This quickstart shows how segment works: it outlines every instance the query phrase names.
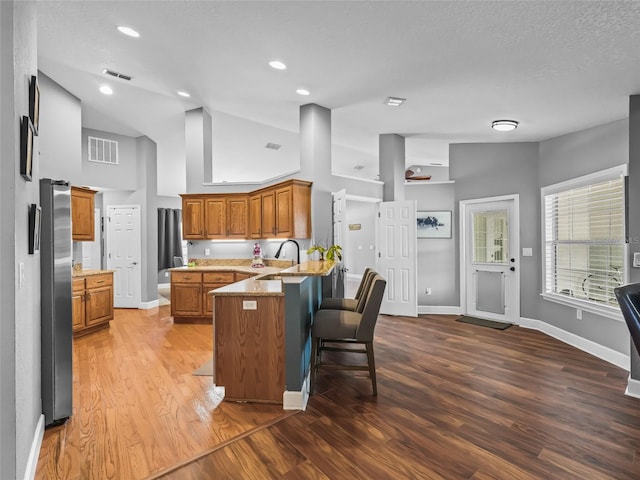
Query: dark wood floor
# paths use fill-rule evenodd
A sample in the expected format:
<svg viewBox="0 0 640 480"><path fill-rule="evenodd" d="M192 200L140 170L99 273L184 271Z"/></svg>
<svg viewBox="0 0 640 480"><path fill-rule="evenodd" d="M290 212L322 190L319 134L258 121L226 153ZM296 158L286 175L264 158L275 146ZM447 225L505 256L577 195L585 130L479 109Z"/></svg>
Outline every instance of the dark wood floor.
<svg viewBox="0 0 640 480"><path fill-rule="evenodd" d="M346 371L321 373L306 412L287 413L265 405L220 403L205 377L195 377L190 373L209 357L211 326L172 325L166 307L161 307L157 313L132 311L118 314L109 333L91 335L75 346L74 372L76 408L67 426L46 431L36 478L44 478L289 479L510 479L640 479L640 400L624 396L628 373L541 333L516 327L502 331L456 322L455 317L430 315L414 318L380 316L375 341L379 397L371 397L371 384L366 374Z"/></svg>
<svg viewBox="0 0 640 480"><path fill-rule="evenodd" d="M425 316L415 319L381 316L376 333L376 347L379 396L373 399L368 377L348 372L322 374L306 411L266 427L161 477L165 479L239 478L332 479L471 479L475 480L562 479L640 479L640 400L624 396L627 372L537 332L515 327L502 331L455 322L452 316Z"/></svg>

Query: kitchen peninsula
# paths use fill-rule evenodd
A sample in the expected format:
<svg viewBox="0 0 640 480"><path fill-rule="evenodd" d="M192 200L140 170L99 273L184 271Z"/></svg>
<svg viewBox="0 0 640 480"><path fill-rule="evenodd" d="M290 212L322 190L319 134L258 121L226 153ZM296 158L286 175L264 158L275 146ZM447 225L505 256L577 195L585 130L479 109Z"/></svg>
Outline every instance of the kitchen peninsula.
<svg viewBox="0 0 640 480"><path fill-rule="evenodd" d="M267 273L222 287L208 293L214 298L214 356L216 385L225 386L225 400L283 403L283 409L304 409L308 395L308 375L310 359L310 334L312 322L335 264L331 262L309 261L280 271L276 274Z"/></svg>

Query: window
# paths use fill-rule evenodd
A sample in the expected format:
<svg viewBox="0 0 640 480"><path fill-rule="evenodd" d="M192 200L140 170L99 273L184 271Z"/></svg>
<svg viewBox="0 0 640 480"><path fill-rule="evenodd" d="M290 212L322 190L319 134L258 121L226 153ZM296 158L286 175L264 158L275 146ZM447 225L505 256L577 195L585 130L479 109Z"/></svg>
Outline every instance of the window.
<svg viewBox="0 0 640 480"><path fill-rule="evenodd" d="M543 221L543 296L547 299L570 305L607 316L619 317L619 309L614 293L614 288L625 283L626 274L625 185L626 165L561 183L541 189Z"/></svg>

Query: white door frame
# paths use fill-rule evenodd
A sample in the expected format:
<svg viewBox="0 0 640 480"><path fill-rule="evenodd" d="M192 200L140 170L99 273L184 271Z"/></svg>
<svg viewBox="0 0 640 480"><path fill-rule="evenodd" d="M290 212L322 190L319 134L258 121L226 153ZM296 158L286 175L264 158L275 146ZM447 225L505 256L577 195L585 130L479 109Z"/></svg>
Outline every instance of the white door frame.
<svg viewBox="0 0 640 480"><path fill-rule="evenodd" d="M136 246L138 261L137 268L135 268L135 281L137 285L136 292L136 298L134 298L136 305L135 307L125 307L128 308L141 308L142 288L142 260L141 239L142 235L141 216L141 205L107 205L105 208L106 218L110 217L113 209L134 209L137 213L139 235L136 241ZM106 237L107 239L105 252L107 269L111 269L110 265L112 261L111 256L113 249L113 241L111 237L112 233L111 228L111 222L107 220ZM115 300L115 290L116 286L114 277L114 302Z"/></svg>
<svg viewBox="0 0 640 480"><path fill-rule="evenodd" d="M516 238L510 240L510 247L512 255L516 259L515 264L515 276L517 299L516 305L514 305L515 313L519 323L521 310L520 279L520 245L519 208L519 194L512 194L500 196L481 198L477 199L465 200L459 202L460 259L460 304L462 314L467 314L468 310L467 305L467 270L466 266L467 262L466 254L467 250L466 245L467 234L466 221L467 207L475 204L503 201L514 201L515 218L509 220L514 223L514 229L517 234Z"/></svg>

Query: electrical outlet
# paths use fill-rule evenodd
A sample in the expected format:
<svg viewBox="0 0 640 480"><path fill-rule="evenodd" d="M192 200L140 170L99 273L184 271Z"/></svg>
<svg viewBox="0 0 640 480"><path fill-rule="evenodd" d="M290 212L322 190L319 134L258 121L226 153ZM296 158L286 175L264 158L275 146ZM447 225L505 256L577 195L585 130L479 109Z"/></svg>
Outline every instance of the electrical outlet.
<svg viewBox="0 0 640 480"><path fill-rule="evenodd" d="M205 256L210 256L210 250L209 248L205 248L204 252Z"/></svg>
<svg viewBox="0 0 640 480"><path fill-rule="evenodd" d="M169 277L169 272L165 272L164 276L166 277L164 278Z"/></svg>
<svg viewBox="0 0 640 480"><path fill-rule="evenodd" d="M432 293L432 289L430 288L426 288L425 291L426 295L431 295Z"/></svg>
<svg viewBox="0 0 640 480"><path fill-rule="evenodd" d="M580 309L576 309L576 318L579 320L583 319L582 318L582 310Z"/></svg>

